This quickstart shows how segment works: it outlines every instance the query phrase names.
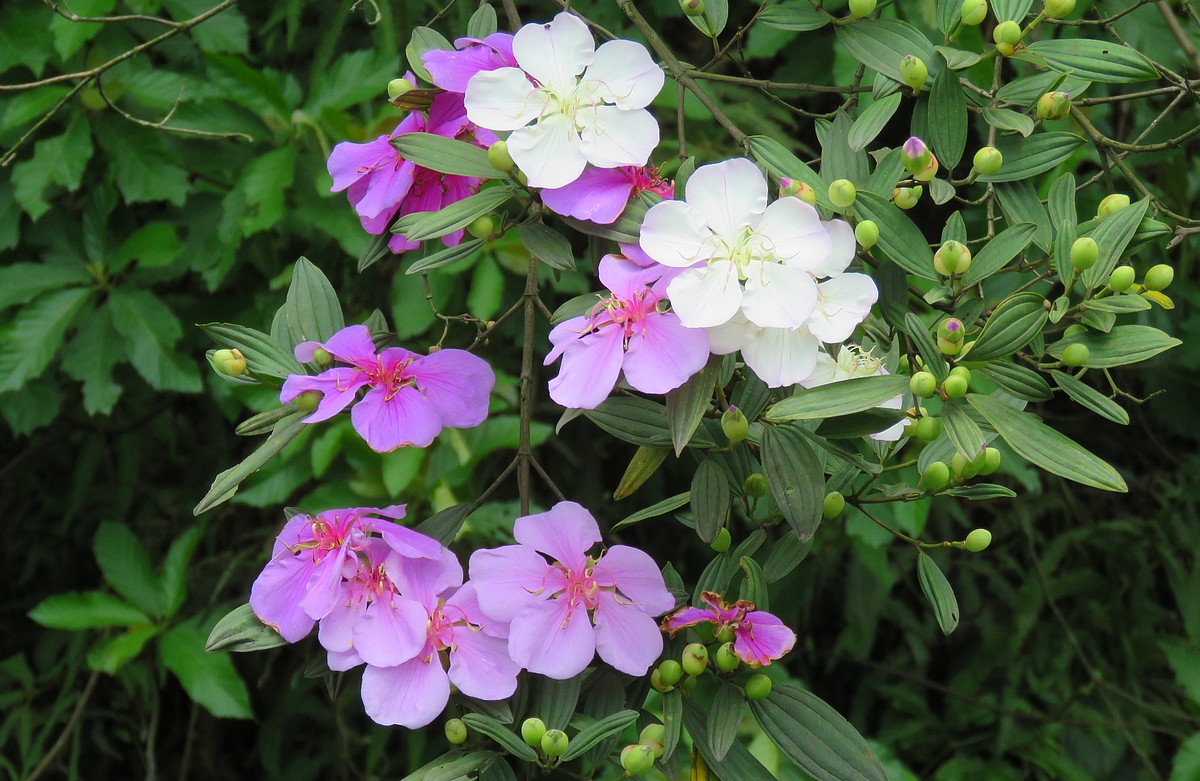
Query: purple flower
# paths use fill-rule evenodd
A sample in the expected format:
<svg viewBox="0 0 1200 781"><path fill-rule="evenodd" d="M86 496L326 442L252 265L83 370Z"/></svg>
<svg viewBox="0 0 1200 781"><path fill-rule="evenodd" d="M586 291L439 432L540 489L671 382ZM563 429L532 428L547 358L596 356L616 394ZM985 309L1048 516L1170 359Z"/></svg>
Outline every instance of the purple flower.
<svg viewBox="0 0 1200 781"><path fill-rule="evenodd" d="M517 66L512 47L513 35L505 33L495 33L483 39L465 37L455 40L455 50L434 49L426 52L421 58L435 86L453 93L465 93L467 84L476 73Z"/></svg>
<svg viewBox="0 0 1200 781"><path fill-rule="evenodd" d="M359 215L364 230L373 235L383 234L395 217L422 211L437 211L478 191L481 181L477 178L444 174L421 167L401 157L391 145L391 140L407 133L422 132L470 141L473 137L487 145L496 139L489 131L480 131L467 120L462 94L444 93L434 97L427 116L419 112L411 112L391 133L366 143L343 142L335 146L326 165L333 180L332 192L347 191L348 198ZM397 254L418 247L418 243L397 234L388 241L390 249ZM442 240L447 247L461 243L463 230L446 235Z"/></svg>
<svg viewBox="0 0 1200 781"><path fill-rule="evenodd" d="M444 427L465 428L476 426L486 418L489 396L495 382L494 373L485 361L463 350L446 349L424 356L399 348L387 348L378 354L367 327L354 324L341 330L324 343L306 341L295 348L296 359L306 363L312 361L317 348L323 348L338 361L350 365L331 368L318 375L292 375L285 381L279 397L284 404L311 390L323 394L318 407L303 422L312 423L329 419L352 404L361 388L369 389L351 412L353 426L375 452L388 452L403 446L427 447Z"/></svg>
<svg viewBox="0 0 1200 781"><path fill-rule="evenodd" d="M673 198L674 184L660 179L655 168L638 166L624 166L617 168L588 168L573 182L562 187L542 190L541 198L546 207L558 214L601 224L609 224L615 221L624 210L629 200L644 191L654 193L664 198Z"/></svg>
<svg viewBox="0 0 1200 781"><path fill-rule="evenodd" d="M587 315L570 319L559 324L549 333L553 348L544 361L548 365L561 356L564 360L559 375L548 383L551 397L565 407L590 409L599 405L609 394L622 372L631 387L647 393L662 394L680 386L706 364L709 354L709 339L705 330L685 328L674 313L661 311L658 305L666 299L666 287L677 271L658 265L645 267L625 258L609 254L599 265L600 280L611 294L592 307Z"/></svg>
<svg viewBox="0 0 1200 781"><path fill-rule="evenodd" d="M662 651L664 641L653 617L674 608L674 600L653 560L642 551L626 546L613 546L597 559L586 554L601 539L597 523L587 510L573 502L560 502L545 513L518 518L513 526L517 545L477 551L471 556L469 568L482 611L496 621L509 623L508 652L514 661L531 672L566 680L585 670L595 654L617 670L637 677L644 674Z"/></svg>
<svg viewBox="0 0 1200 781"><path fill-rule="evenodd" d="M685 628L708 622L715 623L714 634L718 637L732 637L734 654L748 665L756 668L768 665L791 650L796 640L796 634L777 617L765 611L757 611L753 603L743 599L730 606L717 594L707 591L702 593L702 600L708 607L685 607L674 613L662 622L662 629L672 635Z"/></svg>
<svg viewBox="0 0 1200 781"><path fill-rule="evenodd" d="M340 595L344 568L377 539L388 549L401 555L415 557L439 557L444 549L436 541L391 521L402 518L405 513L403 505L384 508L353 508L325 511L314 516L297 515L290 519L276 539L271 559L252 586L249 604L260 619L277 630L286 641L295 642L307 635L316 621L326 616L334 607Z"/></svg>

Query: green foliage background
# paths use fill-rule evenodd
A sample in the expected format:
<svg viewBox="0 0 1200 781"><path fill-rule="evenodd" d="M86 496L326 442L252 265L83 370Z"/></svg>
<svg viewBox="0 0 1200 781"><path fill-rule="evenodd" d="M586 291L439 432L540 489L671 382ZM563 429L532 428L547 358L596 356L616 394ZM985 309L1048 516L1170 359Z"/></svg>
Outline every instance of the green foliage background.
<svg viewBox="0 0 1200 781"><path fill-rule="evenodd" d="M520 294L527 254L514 237L494 241L476 258L430 275L428 289L390 257L360 275L354 265L368 242L342 195L331 195L323 161L334 144L388 133L399 117L381 98L385 82L403 72L407 31L442 12L436 26L452 39L464 31L473 3L246 1L110 70L21 146L0 180L0 454L7 531L0 562L7 583L0 604L0 767L9 779L47 772L73 778L398 778L444 749L439 730L413 733L370 726L357 702L357 683L314 673L321 659L313 643L232 659L199 651L214 620L242 601L282 520L280 506L324 507L407 500L416 517L480 494L514 447L519 328L502 326L485 353L501 377L492 417L481 429L451 432L430 450L374 455L343 422L304 434L230 502L197 520L190 511L215 474L250 452L251 444L232 435L236 421L276 404L273 392L223 382L204 363L208 342L194 323L237 322L268 329L298 256L312 258L339 290L348 321L360 322L379 306L403 343L422 347L443 337L434 310L492 318ZM893 779L1200 779L1200 491L1196 486L1200 317L1195 234L1165 255L1162 242L1144 256L1176 266L1175 310L1141 315L1184 339L1185 347L1119 378L1133 394L1167 393L1133 409L1129 428L1106 425L1066 402L1047 408L1056 426L1120 468L1132 491L1121 497L1080 488L1007 460L1003 471L1022 496L1014 501L887 505L886 520L904 531L955 540L977 525L991 529L996 540L986 554L938 557L958 592L963 625L944 639L918 587L914 552L855 513L823 527L806 562L777 587L773 607L802 637L786 667L872 739ZM39 1L18 0L0 8L0 83L15 84L88 69L169 29L147 21L73 23ZM608 524L686 487L693 464L671 462L630 500L614 501L611 494L634 450L580 420L550 437L558 411L543 399L534 436L554 477ZM848 84L858 64L824 31L807 33L757 26L744 43L758 78ZM783 139L805 160L819 155L814 122L759 92L714 82L709 90L739 126ZM1194 144L1130 158L1143 182L1181 214L1200 215L1200 157ZM694 579L712 553L664 516L621 533ZM74 84L61 82L0 94L0 148L9 150ZM1115 23L1123 38L1175 70L1197 75L1151 3ZM26 615L50 594L98 591L81 611L73 601L60 604L59 624L88 629L122 601L136 608L132 629L45 630ZM146 14L186 20L215 5L207 0L77 0L77 15ZM681 22L674 1L656 0L643 10L684 59L706 60L708 41ZM702 106L686 100L689 152L704 163L734 150ZM1091 121L1109 133L1147 126L1169 97L1091 108ZM467 546L503 541L516 507L491 505L468 520ZM675 92L667 88L654 106L665 127L658 163L674 159ZM936 29L936 2L905 0L897 12L918 27ZM1165 138L1196 124L1200 108L1186 100L1159 128ZM586 275L570 271L554 284L562 300L591 289ZM599 4L585 12L614 32L627 27L617 7ZM1082 214L1124 183L1100 181L1079 195ZM829 113L841 98L811 93L794 101L807 113ZM1057 170L1097 171L1095 149L1087 144ZM212 135L181 134L145 127L170 114L169 125ZM474 332L454 324L446 344L469 344ZM928 227L944 223L948 208L927 211ZM522 10L530 20L551 15L547 4ZM908 134L899 122L885 132L896 145ZM735 3L731 28L755 10Z"/></svg>

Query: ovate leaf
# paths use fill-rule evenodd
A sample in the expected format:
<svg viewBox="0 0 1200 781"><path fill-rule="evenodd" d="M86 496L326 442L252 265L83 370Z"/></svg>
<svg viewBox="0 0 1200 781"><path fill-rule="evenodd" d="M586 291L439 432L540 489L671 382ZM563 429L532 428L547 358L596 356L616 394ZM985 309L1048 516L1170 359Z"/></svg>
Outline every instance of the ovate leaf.
<svg viewBox="0 0 1200 781"><path fill-rule="evenodd" d="M191 625L179 625L163 636L158 643L163 665L176 676L191 699L217 717L249 719L253 716L246 687L234 668L229 656L205 653L205 633Z"/></svg>
<svg viewBox="0 0 1200 781"><path fill-rule="evenodd" d="M66 332L92 293L89 288L73 288L45 294L18 312L6 337L0 345L0 392L17 390L30 380L40 375L61 346Z"/></svg>

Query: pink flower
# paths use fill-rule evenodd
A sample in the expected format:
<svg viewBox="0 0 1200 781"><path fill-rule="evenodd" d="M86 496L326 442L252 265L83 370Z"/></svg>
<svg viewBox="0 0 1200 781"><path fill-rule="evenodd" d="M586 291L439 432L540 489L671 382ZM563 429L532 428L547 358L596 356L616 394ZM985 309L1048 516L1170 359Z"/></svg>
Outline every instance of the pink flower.
<svg viewBox="0 0 1200 781"><path fill-rule="evenodd" d="M469 80L477 73L507 67L516 67L517 63L513 53L513 35L499 32L482 39L465 37L454 40L455 50L432 49L420 57L429 73L434 85L449 92L465 93Z"/></svg>
<svg viewBox="0 0 1200 781"><path fill-rule="evenodd" d="M543 190L541 194L542 202L555 213L601 224L609 224L615 221L624 210L629 201L641 192L651 192L668 199L673 197L674 183L660 179L654 167L624 166L616 168L588 168L575 181L562 187Z"/></svg>
<svg viewBox="0 0 1200 781"><path fill-rule="evenodd" d="M390 550L410 557L437 557L442 555L442 546L432 539L393 522L405 516L404 506L391 506L386 508L353 508L325 511L314 516L297 515L290 519L276 539L271 560L251 587L250 606L264 623L273 627L289 642L295 642L307 635L316 621L327 615L333 608L340 594L343 571L347 563L354 565L355 556L377 540Z"/></svg>
<svg viewBox="0 0 1200 781"><path fill-rule="evenodd" d="M680 386L706 364L709 354L709 338L704 330L684 328L675 313L660 311L659 304L666 299L666 287L677 271L658 265L644 267L620 256L610 255L601 260L599 278L612 294L595 305L587 315L570 319L559 324L549 333L553 348L544 361L548 365L561 356L563 361L559 375L549 382L550 396L564 407L591 409L597 407L608 396L622 372L630 386L643 392L661 394Z"/></svg>
<svg viewBox="0 0 1200 781"><path fill-rule="evenodd" d="M335 146L326 165L333 180L332 192L347 191L348 198L359 215L364 230L373 235L384 234L395 217L423 211L437 211L478 191L481 181L476 178L444 174L421 167L400 157L390 140L407 133L422 132L469 141L476 137L482 144L495 141L494 135L486 131L479 132L467 119L462 94L444 93L434 98L427 115L412 111L391 133L366 143L343 142ZM397 234L389 240L389 247L398 254L420 245ZM445 246L454 246L461 242L463 232L459 230L442 238Z"/></svg>
<svg viewBox="0 0 1200 781"><path fill-rule="evenodd" d="M732 636L734 654L744 662L753 667L765 666L789 652L796 642L796 634L777 617L765 611L756 611L753 603L745 600L740 600L732 605L726 604L720 595L707 591L702 593L702 599L708 607L685 607L674 613L662 622L662 629L672 635L685 628L708 622L715 623L714 635L719 638Z"/></svg>
<svg viewBox="0 0 1200 781"><path fill-rule="evenodd" d="M642 551L626 546L614 546L595 559L586 552L601 539L597 523L587 510L573 502L560 502L545 513L518 518L513 528L518 545L476 551L471 557L469 568L482 611L496 621L509 623L508 651L513 661L532 672L558 679L569 679L583 671L596 655L617 670L632 675L643 676L662 651L664 641L653 617L673 608L675 602L653 560Z"/></svg>
<svg viewBox="0 0 1200 781"><path fill-rule="evenodd" d="M302 362L312 362L316 349L322 348L347 366L335 367L316 375L292 375L285 381L279 397L284 404L311 390L323 393L319 406L303 422L312 423L329 419L352 404L361 388L369 389L351 412L353 426L373 450L386 453L403 446L427 447L444 427L469 428L480 424L487 416L488 400L496 379L487 362L463 350L447 349L424 356L399 348L388 348L378 353L366 326L352 324L332 336L326 343L306 342L296 346L295 355Z"/></svg>

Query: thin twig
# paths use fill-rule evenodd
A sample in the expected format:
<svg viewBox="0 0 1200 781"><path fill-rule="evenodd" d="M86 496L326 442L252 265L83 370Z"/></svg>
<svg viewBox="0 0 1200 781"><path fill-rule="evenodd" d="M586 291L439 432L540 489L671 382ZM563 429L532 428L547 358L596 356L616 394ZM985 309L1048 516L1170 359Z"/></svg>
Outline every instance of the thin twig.
<svg viewBox="0 0 1200 781"><path fill-rule="evenodd" d="M100 676L100 671L93 671L89 677L82 693L68 721L59 735L55 742L31 772L25 781L34 781L47 771L66 747L72 735L79 725Z"/></svg>

